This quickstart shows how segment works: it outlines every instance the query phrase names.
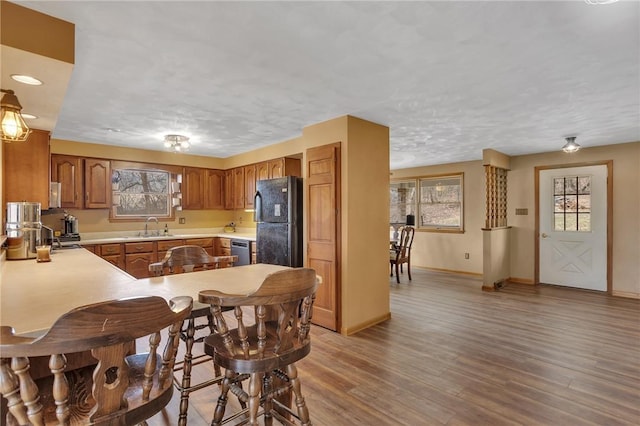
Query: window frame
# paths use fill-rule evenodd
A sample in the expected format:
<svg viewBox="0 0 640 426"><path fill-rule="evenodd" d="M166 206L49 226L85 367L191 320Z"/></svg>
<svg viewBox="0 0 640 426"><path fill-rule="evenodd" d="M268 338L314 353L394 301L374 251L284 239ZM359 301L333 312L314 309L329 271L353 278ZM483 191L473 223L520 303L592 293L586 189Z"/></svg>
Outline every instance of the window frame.
<svg viewBox="0 0 640 426"><path fill-rule="evenodd" d="M412 177L391 179L391 183L402 182L414 182L416 190L416 196L414 202L414 208L416 218L416 222L415 226L416 230L423 232L450 233L465 233L464 222L464 172L454 172L443 174L427 175ZM422 182L427 181L441 181L445 179L453 179L459 181L460 206L459 209L459 225L452 226L448 226L444 224L424 225L422 219L421 208L425 203L422 202ZM391 210L394 203L390 200L389 218L391 219Z"/></svg>
<svg viewBox="0 0 640 426"><path fill-rule="evenodd" d="M116 215L117 205L113 202L118 198L114 196L116 192L113 187L112 181L110 183L110 189L112 193L111 204L109 211L109 221L122 223L125 222L143 222L150 216L156 217L160 221L175 221L175 207L172 199L174 195L173 190L174 183L179 181L179 177L182 172L182 168L175 166L146 163L138 163L122 161L112 161L111 167L112 171L112 178L117 170L131 170L168 173L169 177L167 192L169 213L166 215L151 214L147 215L134 215L120 216Z"/></svg>

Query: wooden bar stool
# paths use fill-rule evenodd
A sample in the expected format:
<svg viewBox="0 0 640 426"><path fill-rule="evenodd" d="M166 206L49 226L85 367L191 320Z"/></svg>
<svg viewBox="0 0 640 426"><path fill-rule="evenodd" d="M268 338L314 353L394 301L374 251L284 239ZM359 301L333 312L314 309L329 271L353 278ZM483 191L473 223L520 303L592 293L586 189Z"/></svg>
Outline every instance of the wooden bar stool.
<svg viewBox="0 0 640 426"><path fill-rule="evenodd" d="M220 368L214 363L215 377L195 385L191 385L191 377L192 367L211 360L210 355L202 354L194 357L192 351L194 343L202 342L205 336L195 337L199 330L208 329L207 335L216 331L209 305L198 302L194 302L193 310L181 328L180 333L180 339L185 342L185 354L182 359L176 362L174 371L182 371L182 377L178 381L178 377L174 377L174 383L181 395L178 425L183 426L187 425L187 416L190 393L220 382L222 378L220 372ZM148 269L156 276L160 276L168 272L169 274L191 272L199 270L216 269L221 267L232 266L238 260L238 256L210 256L203 247L192 245L184 245L169 249L162 261L150 264ZM206 318L206 323L196 324L197 318Z"/></svg>
<svg viewBox="0 0 640 426"><path fill-rule="evenodd" d="M306 268L297 268L275 272L266 278L260 288L250 295L236 295L210 290L200 292L200 301L210 303L219 332L204 338L205 352L213 356L214 362L226 369L213 419L212 426L223 424L248 414L250 425L258 425L259 408L263 407L264 425L271 425L274 417L284 424L292 424L291 418L297 419L301 425L312 425L302 392L295 363L310 353L310 322L313 303L317 286L316 271ZM239 412L224 418L229 390L248 406ZM222 310L232 306L236 323L236 328L230 328ZM290 401L284 403L279 399L284 395L291 395L292 390L295 398L296 412L291 411ZM255 315L253 325L243 318L244 308ZM248 391L244 391L240 382L249 377Z"/></svg>
<svg viewBox="0 0 640 426"><path fill-rule="evenodd" d="M180 326L191 310L193 300L189 297L173 298L169 304L162 298L153 296L108 301L79 307L61 316L44 336L34 338L15 336L11 327L0 327L0 391L8 403L7 424L32 425L56 424L73 425L131 425L140 423L162 410L169 403L173 392L172 379ZM66 354L90 351L94 361L89 366L66 372L67 364ZM49 356L50 375L34 380L30 370L31 357ZM149 335L149 353L129 355L135 339ZM161 342L161 331L168 328L168 337L162 356L156 352Z"/></svg>

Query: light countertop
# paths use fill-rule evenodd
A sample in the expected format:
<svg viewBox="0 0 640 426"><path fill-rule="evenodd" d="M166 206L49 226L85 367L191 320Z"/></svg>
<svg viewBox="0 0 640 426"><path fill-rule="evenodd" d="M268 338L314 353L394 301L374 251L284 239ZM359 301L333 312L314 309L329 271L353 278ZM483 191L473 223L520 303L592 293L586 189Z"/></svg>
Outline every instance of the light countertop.
<svg viewBox="0 0 640 426"><path fill-rule="evenodd" d="M81 241L65 242L61 244L67 246L75 244L84 245L118 243L144 241L172 240L179 239L187 239L216 237L256 241L256 236L255 229L247 228L238 228L236 232L224 232L219 229L198 229L185 229L170 231L169 235L163 235L161 230L160 236L139 236L140 232L124 231L80 233Z"/></svg>
<svg viewBox="0 0 640 426"><path fill-rule="evenodd" d="M51 262L39 263L34 259L0 261L0 325L13 327L17 334L37 334L51 327L55 320L63 314L78 306L113 299L153 295L160 296L166 299L183 295L190 296L197 302L199 291L213 289L235 294L250 294L258 288L268 274L289 268L275 265L258 264L141 279L137 279L83 248L52 251Z"/></svg>

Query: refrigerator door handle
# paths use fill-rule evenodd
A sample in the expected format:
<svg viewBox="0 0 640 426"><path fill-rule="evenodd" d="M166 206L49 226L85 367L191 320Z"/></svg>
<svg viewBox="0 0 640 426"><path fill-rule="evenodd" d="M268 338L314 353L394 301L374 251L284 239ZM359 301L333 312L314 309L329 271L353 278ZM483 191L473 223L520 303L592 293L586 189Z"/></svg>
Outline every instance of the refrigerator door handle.
<svg viewBox="0 0 640 426"><path fill-rule="evenodd" d="M259 191L256 191L255 195L254 196L254 222L262 222L262 196Z"/></svg>

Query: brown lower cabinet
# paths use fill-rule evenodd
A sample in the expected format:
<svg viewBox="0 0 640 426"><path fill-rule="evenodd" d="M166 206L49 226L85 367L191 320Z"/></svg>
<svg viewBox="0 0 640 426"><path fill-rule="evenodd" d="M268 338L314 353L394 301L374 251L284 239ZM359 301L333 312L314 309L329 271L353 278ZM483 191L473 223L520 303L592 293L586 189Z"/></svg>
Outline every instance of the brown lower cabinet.
<svg viewBox="0 0 640 426"><path fill-rule="evenodd" d="M136 278L146 278L151 276L148 270L149 264L163 259L166 253L170 248L182 245L197 245L204 248L211 255L230 255L230 238L208 237L202 238L149 241L87 245L83 247L130 274ZM223 267L227 265L220 265Z"/></svg>

